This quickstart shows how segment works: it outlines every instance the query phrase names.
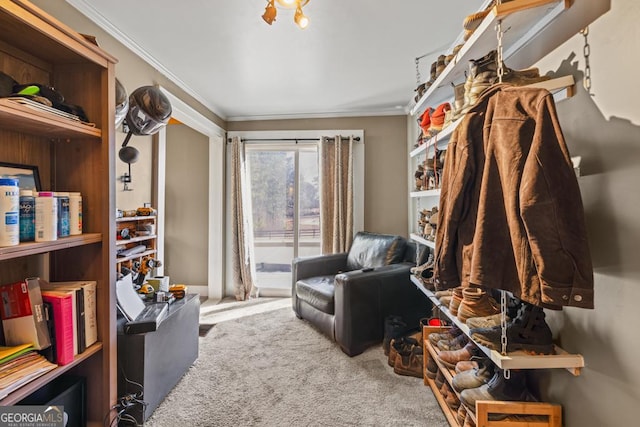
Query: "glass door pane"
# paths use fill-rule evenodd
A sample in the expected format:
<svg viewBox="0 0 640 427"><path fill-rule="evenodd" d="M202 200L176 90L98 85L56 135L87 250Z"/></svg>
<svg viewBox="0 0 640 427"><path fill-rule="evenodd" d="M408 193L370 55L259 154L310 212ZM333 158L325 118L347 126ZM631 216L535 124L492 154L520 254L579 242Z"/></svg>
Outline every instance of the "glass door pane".
<svg viewBox="0 0 640 427"><path fill-rule="evenodd" d="M319 180L318 165L318 157L317 150L315 147L310 150L300 150L299 155L299 204L298 256L305 256L320 255L321 251L320 228Z"/></svg>
<svg viewBox="0 0 640 427"><path fill-rule="evenodd" d="M290 287L291 275L291 262L295 255L294 240L295 172L295 151L258 150L252 149L247 152L248 165L251 183L251 190L255 245L256 279L258 288L277 288Z"/></svg>
<svg viewBox="0 0 640 427"><path fill-rule="evenodd" d="M248 167L251 184L252 212L254 227L254 248L256 267L256 284L258 288L291 289L291 263L294 257L316 255L320 254L319 187L317 149L315 145L297 145L285 148L281 145L261 145L247 148Z"/></svg>

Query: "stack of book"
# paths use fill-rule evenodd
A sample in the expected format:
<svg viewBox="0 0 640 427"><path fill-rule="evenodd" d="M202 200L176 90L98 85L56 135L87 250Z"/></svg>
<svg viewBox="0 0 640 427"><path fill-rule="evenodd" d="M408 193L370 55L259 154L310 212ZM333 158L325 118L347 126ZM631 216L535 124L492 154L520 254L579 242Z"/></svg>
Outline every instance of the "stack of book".
<svg viewBox="0 0 640 427"><path fill-rule="evenodd" d="M56 368L56 365L46 360L46 358L35 351L32 344L25 344L23 345L4 347L0 347L0 399L4 398L10 393L49 371Z"/></svg>

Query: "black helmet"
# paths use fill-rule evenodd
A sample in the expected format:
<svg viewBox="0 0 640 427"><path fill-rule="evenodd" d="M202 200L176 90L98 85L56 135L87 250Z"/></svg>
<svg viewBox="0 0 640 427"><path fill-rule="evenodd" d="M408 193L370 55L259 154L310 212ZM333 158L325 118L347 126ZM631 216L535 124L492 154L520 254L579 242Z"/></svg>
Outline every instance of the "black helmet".
<svg viewBox="0 0 640 427"><path fill-rule="evenodd" d="M118 127L123 121L126 115L129 108L129 99L127 95L126 90L120 81L116 77L115 82L116 102L115 111L115 126Z"/></svg>
<svg viewBox="0 0 640 427"><path fill-rule="evenodd" d="M129 98L129 108L126 116L128 125L131 132L136 135L151 135L156 133L159 129L167 124L172 112L170 102L166 96L162 93L158 87L152 86L143 86L133 91Z"/></svg>

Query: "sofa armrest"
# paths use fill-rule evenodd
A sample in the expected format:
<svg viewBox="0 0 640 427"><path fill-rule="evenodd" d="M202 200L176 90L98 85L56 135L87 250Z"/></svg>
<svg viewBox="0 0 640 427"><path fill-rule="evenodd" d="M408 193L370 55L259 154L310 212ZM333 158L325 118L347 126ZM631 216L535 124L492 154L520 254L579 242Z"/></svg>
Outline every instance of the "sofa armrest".
<svg viewBox="0 0 640 427"><path fill-rule="evenodd" d="M311 277L336 274L346 269L347 253L338 253L336 254L322 255L304 258L297 258L292 261L292 277L294 285L299 280Z"/></svg>
<svg viewBox="0 0 640 427"><path fill-rule="evenodd" d="M352 356L360 353L370 345L382 340L384 333L384 318L391 314L406 316L408 321L415 322L417 328L419 318L429 312L431 307L428 299L410 281L410 269L412 265L404 263L389 265L377 268L371 271L364 271L358 270L337 275L335 281L335 330L336 340L346 354Z"/></svg>
<svg viewBox="0 0 640 427"><path fill-rule="evenodd" d="M298 280L319 276L328 275L334 275L346 269L347 253L336 253L338 254L321 255L312 257L300 258L295 258L292 262L292 308L297 316L301 317L299 302L297 297L296 284Z"/></svg>

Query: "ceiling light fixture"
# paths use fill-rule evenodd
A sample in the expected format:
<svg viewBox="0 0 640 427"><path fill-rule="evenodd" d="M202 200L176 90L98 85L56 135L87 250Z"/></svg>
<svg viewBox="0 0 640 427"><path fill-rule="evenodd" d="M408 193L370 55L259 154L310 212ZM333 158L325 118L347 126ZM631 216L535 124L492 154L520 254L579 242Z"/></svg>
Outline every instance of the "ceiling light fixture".
<svg viewBox="0 0 640 427"><path fill-rule="evenodd" d="M303 13L302 8L311 0L277 0L277 4L283 8L290 9L296 8L294 17L294 21L299 28L304 29L309 25L309 18ZM265 22L270 25L276 20L277 12L275 4L276 0L267 0L267 5L264 13L262 17Z"/></svg>

